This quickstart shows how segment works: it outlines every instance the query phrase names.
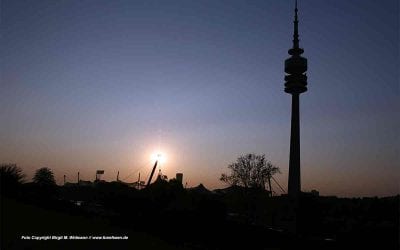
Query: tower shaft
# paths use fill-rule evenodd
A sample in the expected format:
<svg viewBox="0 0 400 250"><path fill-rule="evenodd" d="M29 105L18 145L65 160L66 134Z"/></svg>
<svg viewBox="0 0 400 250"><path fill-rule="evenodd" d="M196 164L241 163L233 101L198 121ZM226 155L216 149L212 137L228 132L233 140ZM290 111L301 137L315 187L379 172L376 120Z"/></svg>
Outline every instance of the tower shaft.
<svg viewBox="0 0 400 250"><path fill-rule="evenodd" d="M291 125L290 148L289 169L288 192L289 196L297 196L300 192L301 188L300 175L300 126L299 115L300 117L299 110L299 94L295 93L296 94L292 94L292 102Z"/></svg>

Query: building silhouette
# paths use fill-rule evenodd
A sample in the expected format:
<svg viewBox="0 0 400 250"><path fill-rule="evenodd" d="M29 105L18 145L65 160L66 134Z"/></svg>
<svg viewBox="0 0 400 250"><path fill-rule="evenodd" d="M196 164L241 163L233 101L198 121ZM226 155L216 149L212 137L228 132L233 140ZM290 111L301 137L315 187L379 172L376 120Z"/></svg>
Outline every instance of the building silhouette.
<svg viewBox="0 0 400 250"><path fill-rule="evenodd" d="M292 95L291 131L290 142L289 176L288 181L288 195L292 197L298 197L301 191L300 168L300 127L299 120L300 116L299 111L299 95L307 90L307 77L305 73L307 70L307 59L300 55L305 51L299 47L298 20L298 15L297 0L295 6L294 28L293 41L293 47L287 51L290 56L285 62L284 70L286 74L285 77L285 92Z"/></svg>
<svg viewBox="0 0 400 250"><path fill-rule="evenodd" d="M182 184L183 182L183 173L176 173L176 179L178 182Z"/></svg>

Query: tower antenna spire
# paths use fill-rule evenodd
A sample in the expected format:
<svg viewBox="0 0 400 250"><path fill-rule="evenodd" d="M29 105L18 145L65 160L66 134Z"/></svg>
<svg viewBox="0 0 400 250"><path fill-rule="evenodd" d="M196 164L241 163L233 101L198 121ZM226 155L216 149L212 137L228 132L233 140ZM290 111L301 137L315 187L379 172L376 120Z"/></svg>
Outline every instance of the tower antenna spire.
<svg viewBox="0 0 400 250"><path fill-rule="evenodd" d="M295 12L293 24L294 24L293 39L293 47L287 52L291 55L297 56L302 54L305 51L299 47L299 39L298 22L299 24L298 15L298 7L297 0L295 0L295 8L294 10Z"/></svg>
<svg viewBox="0 0 400 250"><path fill-rule="evenodd" d="M294 25L293 44L293 48L299 48L299 41L298 36L299 38L298 31L298 15L297 0L295 0L295 10Z"/></svg>

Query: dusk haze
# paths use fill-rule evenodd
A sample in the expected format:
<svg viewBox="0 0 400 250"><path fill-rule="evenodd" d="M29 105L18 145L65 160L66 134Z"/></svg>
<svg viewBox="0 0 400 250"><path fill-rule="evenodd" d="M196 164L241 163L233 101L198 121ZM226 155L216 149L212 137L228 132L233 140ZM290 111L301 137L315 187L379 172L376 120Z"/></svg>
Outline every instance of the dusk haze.
<svg viewBox="0 0 400 250"><path fill-rule="evenodd" d="M0 250L146 249L151 250L286 250L399 249L400 211L399 131L400 5L396 0L59 0L2 0L0 7Z"/></svg>
<svg viewBox="0 0 400 250"><path fill-rule="evenodd" d="M137 181L139 171L147 179L154 163L153 154L163 154L165 158L159 166L163 174L172 178L180 171L189 188L201 183L210 189L227 187L218 178L239 155L248 153L263 154L282 171L274 177L286 191L289 167L291 96L284 93L284 60L288 57L287 50L292 47L294 1L83 1L20 1L2 0L1 8L0 142L0 160L4 163L15 163L25 172L27 181L31 179L38 168L47 167L53 170L57 184L61 185L65 174L67 182L76 182L78 171L81 179L93 181L97 170L104 170L103 180L114 181L119 170L119 179L129 182ZM321 195L335 195L340 197L389 196L399 194L399 1L332 1L303 0L299 2L299 39L308 63L308 91L300 97L301 163L301 189L305 191L318 190Z"/></svg>

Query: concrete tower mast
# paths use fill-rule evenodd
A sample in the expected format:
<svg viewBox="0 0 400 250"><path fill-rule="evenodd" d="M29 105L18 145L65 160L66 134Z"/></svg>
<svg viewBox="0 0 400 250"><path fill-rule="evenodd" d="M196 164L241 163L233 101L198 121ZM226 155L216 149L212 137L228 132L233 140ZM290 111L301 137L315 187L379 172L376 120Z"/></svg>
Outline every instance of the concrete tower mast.
<svg viewBox="0 0 400 250"><path fill-rule="evenodd" d="M300 55L305 51L299 47L298 20L297 0L296 0L295 7L294 26L293 43L293 47L288 50L288 54L292 56L285 60L285 92L292 95L291 131L290 142L289 178L288 181L288 195L292 197L298 197L301 191L300 172L300 132L299 115L299 95L307 90L307 77L305 73L307 70L307 59Z"/></svg>

